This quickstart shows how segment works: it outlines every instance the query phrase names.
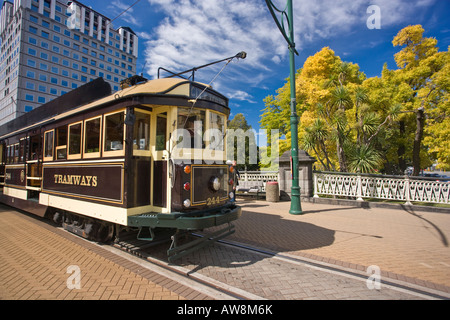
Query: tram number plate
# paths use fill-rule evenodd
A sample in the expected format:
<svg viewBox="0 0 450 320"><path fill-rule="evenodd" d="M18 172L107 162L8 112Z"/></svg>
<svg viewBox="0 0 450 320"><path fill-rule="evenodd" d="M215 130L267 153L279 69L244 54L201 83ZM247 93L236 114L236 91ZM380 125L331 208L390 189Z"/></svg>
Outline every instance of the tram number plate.
<svg viewBox="0 0 450 320"><path fill-rule="evenodd" d="M209 205L219 204L220 201L219 196L217 197L207 198L206 200L206 204Z"/></svg>

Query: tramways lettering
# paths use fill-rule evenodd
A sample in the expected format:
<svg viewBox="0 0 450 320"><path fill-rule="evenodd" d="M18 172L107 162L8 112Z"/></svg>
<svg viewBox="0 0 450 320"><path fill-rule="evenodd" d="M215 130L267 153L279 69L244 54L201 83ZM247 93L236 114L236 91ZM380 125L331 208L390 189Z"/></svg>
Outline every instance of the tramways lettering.
<svg viewBox="0 0 450 320"><path fill-rule="evenodd" d="M74 185L80 186L97 187L98 183L98 177L96 176L92 176L70 175L64 175L54 174L55 184L59 184Z"/></svg>

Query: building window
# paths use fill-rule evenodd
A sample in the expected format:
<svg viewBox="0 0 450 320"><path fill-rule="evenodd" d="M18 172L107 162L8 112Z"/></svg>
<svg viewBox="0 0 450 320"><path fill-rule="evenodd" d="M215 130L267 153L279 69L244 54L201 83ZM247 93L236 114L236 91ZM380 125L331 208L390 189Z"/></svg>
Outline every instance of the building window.
<svg viewBox="0 0 450 320"><path fill-rule="evenodd" d="M35 79L35 73L32 71L27 71L26 74L27 77L33 79Z"/></svg>
<svg viewBox="0 0 450 320"><path fill-rule="evenodd" d="M30 94L26 94L25 99L26 101L30 101L33 102L34 100L34 96Z"/></svg>
<svg viewBox="0 0 450 320"><path fill-rule="evenodd" d="M37 39L33 38L34 37L29 37L28 43L29 42L31 44L37 45Z"/></svg>
<svg viewBox="0 0 450 320"><path fill-rule="evenodd" d="M35 49L29 48L28 49L28 54L34 56L36 56L37 52Z"/></svg>
<svg viewBox="0 0 450 320"><path fill-rule="evenodd" d="M28 59L27 61L27 65L31 67L36 67L36 62L34 60Z"/></svg>

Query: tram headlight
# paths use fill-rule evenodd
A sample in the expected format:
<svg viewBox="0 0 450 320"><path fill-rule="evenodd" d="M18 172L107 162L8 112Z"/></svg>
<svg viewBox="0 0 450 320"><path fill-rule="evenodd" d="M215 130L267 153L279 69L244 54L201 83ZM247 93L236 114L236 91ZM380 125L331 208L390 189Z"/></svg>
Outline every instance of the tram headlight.
<svg viewBox="0 0 450 320"><path fill-rule="evenodd" d="M211 177L211 178L209 182L209 186L212 191L218 191L220 188L220 181L218 177Z"/></svg>
<svg viewBox="0 0 450 320"><path fill-rule="evenodd" d="M188 165L187 164L184 168L184 172L187 174L190 174L191 172L191 167Z"/></svg>
<svg viewBox="0 0 450 320"><path fill-rule="evenodd" d="M183 205L185 208L189 208L191 205L191 201L189 199L185 199L187 200L184 200Z"/></svg>

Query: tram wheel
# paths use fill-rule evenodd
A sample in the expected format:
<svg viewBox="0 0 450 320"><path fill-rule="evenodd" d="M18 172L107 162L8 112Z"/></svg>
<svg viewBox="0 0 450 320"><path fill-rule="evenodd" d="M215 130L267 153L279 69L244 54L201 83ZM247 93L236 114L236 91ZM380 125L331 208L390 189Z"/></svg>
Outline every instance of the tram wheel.
<svg viewBox="0 0 450 320"><path fill-rule="evenodd" d="M114 225L110 223L108 223L96 221L93 225L92 228L92 239L95 241L103 243L108 242L113 238L114 232Z"/></svg>

